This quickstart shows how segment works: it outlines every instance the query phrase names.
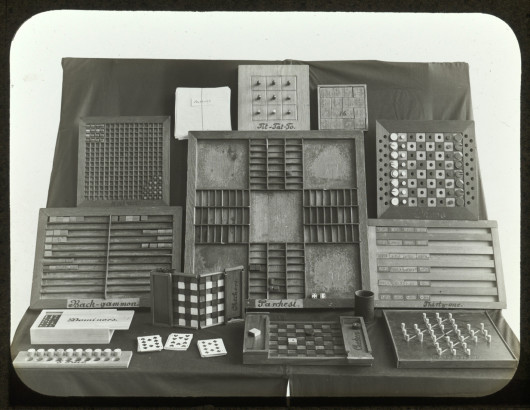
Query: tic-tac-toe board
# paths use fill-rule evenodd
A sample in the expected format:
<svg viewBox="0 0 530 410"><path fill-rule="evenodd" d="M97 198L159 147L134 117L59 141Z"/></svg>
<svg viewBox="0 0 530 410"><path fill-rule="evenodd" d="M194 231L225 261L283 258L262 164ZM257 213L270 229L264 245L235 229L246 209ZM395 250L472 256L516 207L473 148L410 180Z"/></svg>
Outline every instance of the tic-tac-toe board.
<svg viewBox="0 0 530 410"><path fill-rule="evenodd" d="M367 92L366 85L360 84L354 85L318 85L318 108L319 130L329 130L333 129L342 130L368 130L368 115Z"/></svg>
<svg viewBox="0 0 530 410"><path fill-rule="evenodd" d="M169 166L170 152L169 147L170 117L90 117L80 119L79 132L77 205L87 206L154 205L169 205Z"/></svg>
<svg viewBox="0 0 530 410"><path fill-rule="evenodd" d="M354 292L368 282L366 231L366 206L363 135L360 131L294 131L289 133L277 132L191 132L188 147L188 175L185 262L185 272L204 273L221 270L226 266L248 265L248 307L269 308L294 307L344 307L353 305Z"/></svg>
<svg viewBox="0 0 530 410"><path fill-rule="evenodd" d="M245 316L243 307L245 271L243 266L226 269L222 272L206 273L201 274L197 277L183 274L167 272L151 272L151 289L153 324L199 329L222 324L234 319L241 319Z"/></svg>
<svg viewBox="0 0 530 410"><path fill-rule="evenodd" d="M375 307L426 308L478 308L501 309L506 307L506 299L497 225L496 221L442 221L370 219L368 223L368 238L370 273L370 289L375 293Z"/></svg>
<svg viewBox="0 0 530 410"><path fill-rule="evenodd" d="M513 368L517 366L517 359L504 340L486 311L454 311L442 310L438 311L402 310L384 310L384 315L392 340L397 360L397 367L408 368Z"/></svg>
<svg viewBox="0 0 530 410"><path fill-rule="evenodd" d="M379 120L376 124L377 144L378 218L413 219L444 219L479 220L479 201L478 160L473 121L401 121Z"/></svg>
<svg viewBox="0 0 530 410"><path fill-rule="evenodd" d="M243 364L281 364L312 365L348 365L371 366L373 358L367 332L362 317L338 316L332 320L323 321L307 320L291 317L287 314L251 313L246 316L243 352Z"/></svg>
<svg viewBox="0 0 530 410"><path fill-rule="evenodd" d="M310 130L309 103L309 65L240 65L238 71L238 130L260 130L264 131L273 130Z"/></svg>
<svg viewBox="0 0 530 410"><path fill-rule="evenodd" d="M49 208L40 210L35 258L31 303L30 308L66 308L69 300L95 300L101 302L123 299L138 298L141 306L149 306L150 284L150 271L157 268L165 268L180 267L182 209L178 207L107 207L103 208Z"/></svg>

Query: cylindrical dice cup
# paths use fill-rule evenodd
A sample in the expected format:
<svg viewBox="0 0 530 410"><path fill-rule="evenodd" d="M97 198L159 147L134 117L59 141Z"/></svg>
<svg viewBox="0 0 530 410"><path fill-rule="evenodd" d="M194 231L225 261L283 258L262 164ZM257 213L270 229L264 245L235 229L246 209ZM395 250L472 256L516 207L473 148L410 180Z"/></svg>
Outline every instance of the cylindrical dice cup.
<svg viewBox="0 0 530 410"><path fill-rule="evenodd" d="M357 290L355 293L355 315L363 317L365 323L373 322L374 318L374 294L372 291L364 290Z"/></svg>

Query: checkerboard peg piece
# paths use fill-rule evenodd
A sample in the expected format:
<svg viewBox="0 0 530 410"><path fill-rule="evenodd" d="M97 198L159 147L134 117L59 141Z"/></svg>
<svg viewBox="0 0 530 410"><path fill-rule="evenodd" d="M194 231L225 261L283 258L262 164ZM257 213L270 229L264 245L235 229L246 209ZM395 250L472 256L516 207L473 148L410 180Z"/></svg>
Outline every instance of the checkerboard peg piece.
<svg viewBox="0 0 530 410"><path fill-rule="evenodd" d="M326 293L322 292L322 294L321 292L319 296L320 298L321 299L326 299Z"/></svg>
<svg viewBox="0 0 530 410"><path fill-rule="evenodd" d="M296 346L297 344L297 339L295 338L288 338L288 345L291 346Z"/></svg>
<svg viewBox="0 0 530 410"><path fill-rule="evenodd" d="M248 331L249 335L255 338L262 334L260 330L256 328L253 328Z"/></svg>

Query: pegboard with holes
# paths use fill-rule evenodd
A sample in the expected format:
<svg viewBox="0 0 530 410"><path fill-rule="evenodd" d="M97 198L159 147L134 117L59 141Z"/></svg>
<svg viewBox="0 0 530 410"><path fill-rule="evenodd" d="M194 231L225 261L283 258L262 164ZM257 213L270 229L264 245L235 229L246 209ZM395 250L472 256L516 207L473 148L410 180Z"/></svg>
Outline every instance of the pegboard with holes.
<svg viewBox="0 0 530 410"><path fill-rule="evenodd" d="M80 119L79 130L77 205L88 206L169 205L169 172L170 152L169 145L170 117L150 117L135 116L133 117L89 117Z"/></svg>
<svg viewBox="0 0 530 410"><path fill-rule="evenodd" d="M376 123L378 218L412 219L436 219L479 220L479 197L478 160L475 141L474 122L470 121L399 121L381 120Z"/></svg>
<svg viewBox="0 0 530 410"><path fill-rule="evenodd" d="M287 131L298 130L310 130L309 103L309 65L240 65L238 69L238 130L258 130L262 131L279 130Z"/></svg>

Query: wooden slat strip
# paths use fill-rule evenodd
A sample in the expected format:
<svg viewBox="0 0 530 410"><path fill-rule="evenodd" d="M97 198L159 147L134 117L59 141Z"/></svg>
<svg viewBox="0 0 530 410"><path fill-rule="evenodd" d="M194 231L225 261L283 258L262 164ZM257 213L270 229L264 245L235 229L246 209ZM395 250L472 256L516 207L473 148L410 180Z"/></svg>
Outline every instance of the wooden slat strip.
<svg viewBox="0 0 530 410"><path fill-rule="evenodd" d="M392 294L415 294L438 295L487 295L496 296L498 292L496 287L487 288L475 287L450 287L426 286L422 287L408 286L379 286L379 293Z"/></svg>

